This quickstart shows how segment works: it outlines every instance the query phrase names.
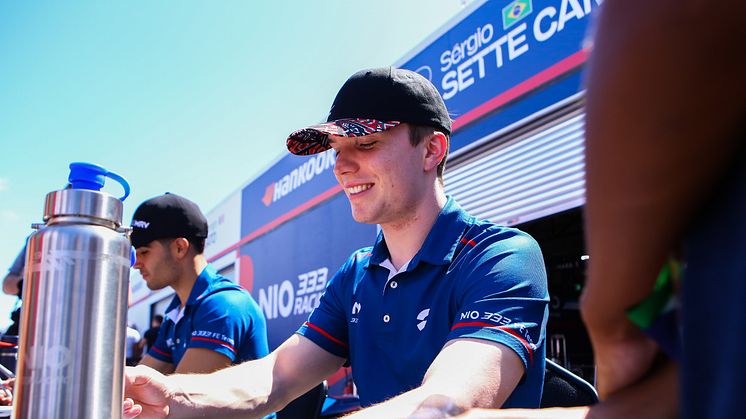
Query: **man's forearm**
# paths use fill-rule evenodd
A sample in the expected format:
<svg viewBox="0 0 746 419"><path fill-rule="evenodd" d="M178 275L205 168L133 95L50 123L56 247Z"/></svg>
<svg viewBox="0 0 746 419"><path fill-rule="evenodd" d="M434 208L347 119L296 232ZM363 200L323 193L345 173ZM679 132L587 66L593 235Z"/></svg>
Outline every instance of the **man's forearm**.
<svg viewBox="0 0 746 419"><path fill-rule="evenodd" d="M428 392L424 391L422 387L420 387L388 400L352 414L345 418L354 419L396 418L405 418L412 414L418 407L428 396Z"/></svg>
<svg viewBox="0 0 746 419"><path fill-rule="evenodd" d="M354 419L373 418L407 418L416 410L419 414L424 410L448 411L452 415L469 408L498 408L510 397L524 373L524 368L518 355L505 345L498 343L466 338L449 341L433 362L425 375L421 386L393 398L352 415Z"/></svg>
<svg viewBox="0 0 746 419"><path fill-rule="evenodd" d="M169 404L170 416L178 418L205 417L214 417L229 418L233 417L250 418L259 418L276 411L287 403L282 390L273 380L273 365L271 355L260 360L252 361L221 370L211 374L203 374L173 375L168 377L169 387L173 393Z"/></svg>
<svg viewBox="0 0 746 419"><path fill-rule="evenodd" d="M416 412L415 417L430 417L425 412L434 411L442 413L447 413L452 416L456 415L470 408L477 407L487 408L492 407L500 407L490 403L491 397L483 398L475 392L466 392L469 394L458 394L444 386L430 387L425 385L409 391L386 401L352 414L346 418L354 419L399 418L407 418Z"/></svg>

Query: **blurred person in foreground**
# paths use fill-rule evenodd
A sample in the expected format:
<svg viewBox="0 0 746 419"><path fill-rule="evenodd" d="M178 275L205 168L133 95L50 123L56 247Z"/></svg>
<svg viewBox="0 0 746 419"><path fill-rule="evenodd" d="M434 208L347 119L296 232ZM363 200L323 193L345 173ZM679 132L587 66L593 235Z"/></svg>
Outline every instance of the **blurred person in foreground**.
<svg viewBox="0 0 746 419"><path fill-rule="evenodd" d="M746 107L746 3L738 1L611 0L604 2L591 68L588 91L587 137L587 226L590 260L589 273L581 308L595 349L600 397L609 400L629 388L649 382L679 366L680 414L686 418L719 418L740 416L743 389L739 385L746 374L746 360L742 354L746 339L746 243ZM628 319L627 312L651 294L662 267L672 259L679 260L684 272L679 284L681 304L679 323L683 338L681 351L666 349L668 342L659 333L649 337ZM676 388L673 383L655 392L656 400L648 409L655 411L671 402ZM677 415L661 410L657 417Z"/></svg>
<svg viewBox="0 0 746 419"><path fill-rule="evenodd" d="M580 307L594 347L601 403L589 408L499 411L473 410L459 417L478 418L651 418L680 417L696 419L741 417L746 360L742 354L746 341L746 207L746 3L733 0L716 2L669 0L606 0L603 5L590 66L587 100L587 232L591 267ZM649 298L662 268L673 263L684 268L680 282L672 284L682 303L678 319L679 349L662 333L647 333L629 320L631 311ZM436 417L447 409L447 402L432 400L434 407L422 406L420 417ZM668 330L668 335L678 335L678 330Z"/></svg>

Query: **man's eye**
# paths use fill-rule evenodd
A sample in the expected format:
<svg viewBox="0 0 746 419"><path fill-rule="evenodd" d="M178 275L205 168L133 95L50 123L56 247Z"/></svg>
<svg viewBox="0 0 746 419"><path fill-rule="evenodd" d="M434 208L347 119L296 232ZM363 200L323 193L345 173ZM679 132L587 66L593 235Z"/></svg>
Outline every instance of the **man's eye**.
<svg viewBox="0 0 746 419"><path fill-rule="evenodd" d="M372 148L375 144L375 142L367 142L363 143L359 143L359 147L364 149L368 149Z"/></svg>

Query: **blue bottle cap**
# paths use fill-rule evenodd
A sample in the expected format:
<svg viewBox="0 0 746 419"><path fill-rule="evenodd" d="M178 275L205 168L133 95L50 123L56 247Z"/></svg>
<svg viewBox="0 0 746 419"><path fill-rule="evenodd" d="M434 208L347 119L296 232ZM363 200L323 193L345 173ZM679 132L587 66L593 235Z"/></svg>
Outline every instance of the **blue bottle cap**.
<svg viewBox="0 0 746 419"><path fill-rule="evenodd" d="M72 189L83 189L96 191L100 191L105 183L105 178L108 177L115 180L122 185L125 195L118 199L124 201L130 193L130 187L128 183L123 177L100 166L92 163L75 162L70 164L70 173L68 179Z"/></svg>

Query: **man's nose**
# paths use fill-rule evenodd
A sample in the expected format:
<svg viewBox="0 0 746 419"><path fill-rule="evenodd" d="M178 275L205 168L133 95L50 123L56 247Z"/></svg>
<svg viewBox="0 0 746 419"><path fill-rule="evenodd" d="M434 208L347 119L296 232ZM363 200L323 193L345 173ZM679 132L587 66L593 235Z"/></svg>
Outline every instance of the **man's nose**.
<svg viewBox="0 0 746 419"><path fill-rule="evenodd" d="M354 157L354 151L348 151L346 150L337 154L336 160L334 168L334 172L337 176L350 173L354 173L358 169L358 165Z"/></svg>

